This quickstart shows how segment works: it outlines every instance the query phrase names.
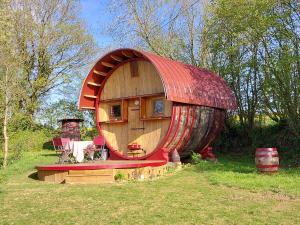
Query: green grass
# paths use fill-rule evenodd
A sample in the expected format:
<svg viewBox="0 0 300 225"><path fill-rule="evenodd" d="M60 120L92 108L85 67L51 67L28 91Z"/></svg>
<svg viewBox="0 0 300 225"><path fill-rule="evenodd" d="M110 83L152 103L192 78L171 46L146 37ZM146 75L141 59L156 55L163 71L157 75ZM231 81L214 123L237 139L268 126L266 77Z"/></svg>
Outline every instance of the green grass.
<svg viewBox="0 0 300 225"><path fill-rule="evenodd" d="M271 191L277 193L281 193L285 195L294 196L300 197L300 168L280 168L278 173L272 175L262 174L257 173L255 166L255 162L247 157L239 158L232 158L224 156L219 158L219 164L214 164L207 161L202 161L195 166L208 180L212 184L216 184L225 185L229 187L234 187L246 189L253 191Z"/></svg>
<svg viewBox="0 0 300 225"><path fill-rule="evenodd" d="M49 150L38 153L25 153L22 159L9 167L5 172L1 171L1 176L5 176L5 181L0 186L0 224L250 224L300 224L300 196L296 188L300 189L299 176L299 169L283 171L274 176L263 176L255 174L252 162L244 159L234 160L227 158L220 158L220 164L215 165L207 162L203 162L195 166L191 166L173 174L151 181L133 182L99 185L67 185L46 183L28 177L35 172L34 168L35 164L54 162L56 159ZM279 185L274 190L274 184Z"/></svg>

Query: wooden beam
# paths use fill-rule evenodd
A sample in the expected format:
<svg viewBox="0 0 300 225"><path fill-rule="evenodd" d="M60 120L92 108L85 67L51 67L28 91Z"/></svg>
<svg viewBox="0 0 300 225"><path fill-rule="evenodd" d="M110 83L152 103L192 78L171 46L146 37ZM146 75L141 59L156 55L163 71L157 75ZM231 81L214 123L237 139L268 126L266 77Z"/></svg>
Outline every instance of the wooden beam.
<svg viewBox="0 0 300 225"><path fill-rule="evenodd" d="M100 87L101 85L102 84L92 82L88 82L87 84L93 86Z"/></svg>
<svg viewBox="0 0 300 225"><path fill-rule="evenodd" d="M110 57L116 61L121 62L123 61L123 58L119 57L115 55L110 55Z"/></svg>
<svg viewBox="0 0 300 225"><path fill-rule="evenodd" d="M125 57L129 58L133 58L135 56L130 52L126 51L122 51L122 53Z"/></svg>
<svg viewBox="0 0 300 225"><path fill-rule="evenodd" d="M138 57L142 57L142 55L140 53L133 51L133 54Z"/></svg>
<svg viewBox="0 0 300 225"><path fill-rule="evenodd" d="M130 96L126 96L119 98L106 99L99 101L102 102L111 102L123 100L132 99L137 99L141 97L141 98L154 97L162 97L166 96L164 94L164 92L159 92L161 93L146 94L142 95Z"/></svg>
<svg viewBox="0 0 300 225"><path fill-rule="evenodd" d="M95 110L95 107L79 107L82 109L86 109Z"/></svg>
<svg viewBox="0 0 300 225"><path fill-rule="evenodd" d="M112 64L107 62L101 62L102 65L108 67L113 68L115 65Z"/></svg>
<svg viewBox="0 0 300 225"><path fill-rule="evenodd" d="M89 98L91 98L96 99L97 97L98 96L90 95L84 95L84 97Z"/></svg>
<svg viewBox="0 0 300 225"><path fill-rule="evenodd" d="M94 70L93 72L98 75L102 76L106 76L108 74L105 72Z"/></svg>

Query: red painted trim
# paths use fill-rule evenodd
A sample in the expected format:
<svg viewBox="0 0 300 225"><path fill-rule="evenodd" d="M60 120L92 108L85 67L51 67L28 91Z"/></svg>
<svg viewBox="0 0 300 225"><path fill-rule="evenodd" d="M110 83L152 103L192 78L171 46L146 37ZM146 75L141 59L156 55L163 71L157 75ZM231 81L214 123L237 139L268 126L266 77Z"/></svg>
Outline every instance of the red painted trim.
<svg viewBox="0 0 300 225"><path fill-rule="evenodd" d="M257 168L274 168L279 167L279 164L275 164L277 165L256 165Z"/></svg>
<svg viewBox="0 0 300 225"><path fill-rule="evenodd" d="M206 137L207 141L207 143L200 151L205 148L209 147L214 139L219 135L222 130L224 126L224 119L225 115L223 111L221 110L214 110L214 123L209 132L208 136ZM216 126L216 124L219 124L219 126ZM217 121L219 122L216 122Z"/></svg>
<svg viewBox="0 0 300 225"><path fill-rule="evenodd" d="M173 129L176 115L176 108L177 110L176 106L173 105L172 108L172 113L170 125L166 135L158 146L158 148L160 148L164 146L169 138Z"/></svg>
<svg viewBox="0 0 300 225"><path fill-rule="evenodd" d="M165 136L153 151L141 159L154 159L156 154L159 154L159 151L161 151L161 149L168 149L163 147L168 139L173 129L176 113L176 108L173 103L172 106L172 110L171 121L169 127L169 128L166 135Z"/></svg>
<svg viewBox="0 0 300 225"><path fill-rule="evenodd" d="M274 171L259 171L259 173L277 173L279 171L276 170L272 170Z"/></svg>
<svg viewBox="0 0 300 225"><path fill-rule="evenodd" d="M189 132L187 135L186 139L186 143L183 143L177 151L180 152L183 150L184 150L184 148L192 133L195 122L196 107L194 106L192 106L193 111L192 112L192 120Z"/></svg>
<svg viewBox="0 0 300 225"><path fill-rule="evenodd" d="M113 73L118 68L126 63L133 61L147 61L146 59L142 58L132 58L121 62L108 72L108 73L104 80L102 81L101 86L98 92L98 98L96 99L95 110L96 116L96 120L97 128L100 134L101 135L105 138L107 147L110 151L110 155L109 159L114 160L122 159L133 160L138 159L142 159L146 158L146 156L140 157L129 157L125 156L115 149L114 148L109 142L105 136L102 131L101 124L99 121L99 107L101 94L107 80Z"/></svg>
<svg viewBox="0 0 300 225"><path fill-rule="evenodd" d="M110 155L108 159L111 160L123 160L127 158L125 157L121 154L119 153L120 154L115 154L119 152L116 151L110 151Z"/></svg>
<svg viewBox="0 0 300 225"><path fill-rule="evenodd" d="M150 156L149 155L148 160L163 160L167 162L169 162L169 150L165 148L162 148L160 149Z"/></svg>
<svg viewBox="0 0 300 225"><path fill-rule="evenodd" d="M176 148L178 152L178 145L180 146L182 145L182 141L186 133L186 132L188 125L190 114L190 106L185 106L183 107L187 107L186 119L187 117L185 124L184 123L184 128L180 138L177 143L174 147L175 150Z"/></svg>
<svg viewBox="0 0 300 225"><path fill-rule="evenodd" d="M161 93L146 94L142 95L128 96L123 97L119 98L115 98L111 99L100 100L101 103L108 103L116 101L126 100L133 99L141 98L154 97L163 97L165 96L163 92L159 92Z"/></svg>
<svg viewBox="0 0 300 225"><path fill-rule="evenodd" d="M174 123L176 115L176 108L172 102L172 110L171 121L169 127L169 128L166 135L165 136L153 151L146 156L146 159L152 159L157 153L158 155L160 150L161 152L161 149L168 149L164 147L165 144L169 138L173 129L175 123Z"/></svg>
<svg viewBox="0 0 300 225"><path fill-rule="evenodd" d="M254 156L258 158L269 157L278 157L278 154L270 154L272 155L268 154L263 154L259 155L257 154Z"/></svg>
<svg viewBox="0 0 300 225"><path fill-rule="evenodd" d="M145 160L146 161L134 162L129 162L121 163L117 161L116 162L115 164L98 164L94 163L86 164L72 164L52 165L44 165L36 166L36 169L40 171L41 170L56 170L60 171L75 170L88 170L109 169L113 169L134 168L138 168L150 166L152 167L156 167L161 166L166 164L166 160L158 160L153 162L153 161L148 162Z"/></svg>
<svg viewBox="0 0 300 225"><path fill-rule="evenodd" d="M271 148L256 148L256 152L265 151L277 151L277 148L273 148L275 147Z"/></svg>
<svg viewBox="0 0 300 225"><path fill-rule="evenodd" d="M176 114L176 106L175 108L173 104L172 106L172 112L170 125L166 135L163 139L153 151L146 155L141 157L128 157L120 153L116 150L106 141L106 145L109 149L110 151L110 155L109 159L112 160L145 160L151 158L152 156L153 155L160 151L168 139L170 135L173 128ZM96 101L96 121L99 121L99 118L97 118L98 114L98 108L100 96L99 97ZM102 131L102 130L101 126L99 122L97 122L97 128L100 134L101 135L105 137Z"/></svg>
<svg viewBox="0 0 300 225"><path fill-rule="evenodd" d="M193 130L194 125L195 123L195 119L196 107L192 106L193 108L192 121L189 133L188 134L186 140L190 140L189 139Z"/></svg>
<svg viewBox="0 0 300 225"><path fill-rule="evenodd" d="M122 51L128 51L133 52L148 61L155 67L159 74L163 84L168 100L176 102L180 102L190 104L204 105L210 107L229 109L236 109L236 101L232 91L226 84L225 80L221 78L212 72L179 62L168 59L149 53L132 49L117 49L106 54L97 61L96 66L101 68L107 68L99 63L108 61L118 67L119 63L109 57L113 54L120 55ZM185 93L181 88L183 85L191 88L211 91L209 95L203 95L202 92L197 92ZM88 102L80 101L80 107L91 106L94 102ZM225 96L225 100L218 97L220 93ZM83 91L81 91L80 99L82 99ZM82 90L87 86L85 82ZM218 95L215 99L212 95ZM210 84L214 82L214 86ZM134 61L137 58L133 58Z"/></svg>
<svg viewBox="0 0 300 225"><path fill-rule="evenodd" d="M174 134L171 139L168 143L167 146L165 146L167 149L168 147L172 142L176 136L178 130L180 125L181 113L181 107L183 106L178 106L179 108L179 114L176 128Z"/></svg>

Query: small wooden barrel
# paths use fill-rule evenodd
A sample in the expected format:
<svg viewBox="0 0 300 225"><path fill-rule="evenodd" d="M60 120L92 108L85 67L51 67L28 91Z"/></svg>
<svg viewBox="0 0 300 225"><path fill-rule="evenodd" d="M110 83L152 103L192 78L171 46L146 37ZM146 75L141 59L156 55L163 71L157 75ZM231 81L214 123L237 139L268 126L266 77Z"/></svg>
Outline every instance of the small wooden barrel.
<svg viewBox="0 0 300 225"><path fill-rule="evenodd" d="M80 122L84 121L82 119L74 118L65 118L67 119L58 120L62 122L62 128L61 137L68 138L70 138L70 140L79 141L81 140L80 133Z"/></svg>
<svg viewBox="0 0 300 225"><path fill-rule="evenodd" d="M255 158L256 166L259 172L264 173L274 173L278 171L279 165L279 159L278 155L277 148L257 148L256 151Z"/></svg>

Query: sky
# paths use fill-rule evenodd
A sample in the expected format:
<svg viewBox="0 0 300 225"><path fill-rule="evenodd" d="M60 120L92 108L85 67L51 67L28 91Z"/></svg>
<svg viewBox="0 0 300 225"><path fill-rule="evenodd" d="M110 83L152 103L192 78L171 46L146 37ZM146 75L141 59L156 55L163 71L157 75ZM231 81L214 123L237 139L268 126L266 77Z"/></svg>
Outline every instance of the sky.
<svg viewBox="0 0 300 225"><path fill-rule="evenodd" d="M80 0L81 6L80 12L79 16L85 21L87 29L93 36L99 48L99 51L97 55L95 55L95 61L99 58L105 53L112 49L119 48L121 45L114 41L112 37L110 36L106 30L107 29L107 25L111 23L112 19L113 19L108 10L108 6L111 0ZM50 98L47 99L50 104L68 96L68 98L71 97L75 100L78 100L79 95L81 87L83 80L91 69L95 62L92 62L80 69L81 79L72 81L74 82L73 86L79 88L73 88L69 95L65 93L66 94L61 94L62 90L57 90L50 93Z"/></svg>
<svg viewBox="0 0 300 225"><path fill-rule="evenodd" d="M99 48L101 48L98 55L96 55L95 60L100 57L114 45L114 42L112 38L106 31L106 25L110 23L111 19L109 15L106 11L107 11L107 6L110 1L108 0L81 0L80 3L81 3L80 16L85 22L88 30L93 36ZM93 62L81 68L80 72L82 79L78 80L74 80L74 86L79 88L71 88L72 91L64 90L66 92L70 92L68 98L72 96L74 100L78 100L78 98L82 82L94 64ZM52 93L51 91L48 99L49 105L59 100L59 99L66 98L66 93L62 95L62 90L54 90Z"/></svg>
<svg viewBox="0 0 300 225"><path fill-rule="evenodd" d="M108 0L81 0L81 10L80 15L85 22L87 23L87 27L90 32L92 33L99 47L105 47L113 44L113 40L111 36L110 35L106 33L105 29L107 24L110 23L111 19L109 15L109 13L107 13L107 5L108 5L110 1Z"/></svg>

